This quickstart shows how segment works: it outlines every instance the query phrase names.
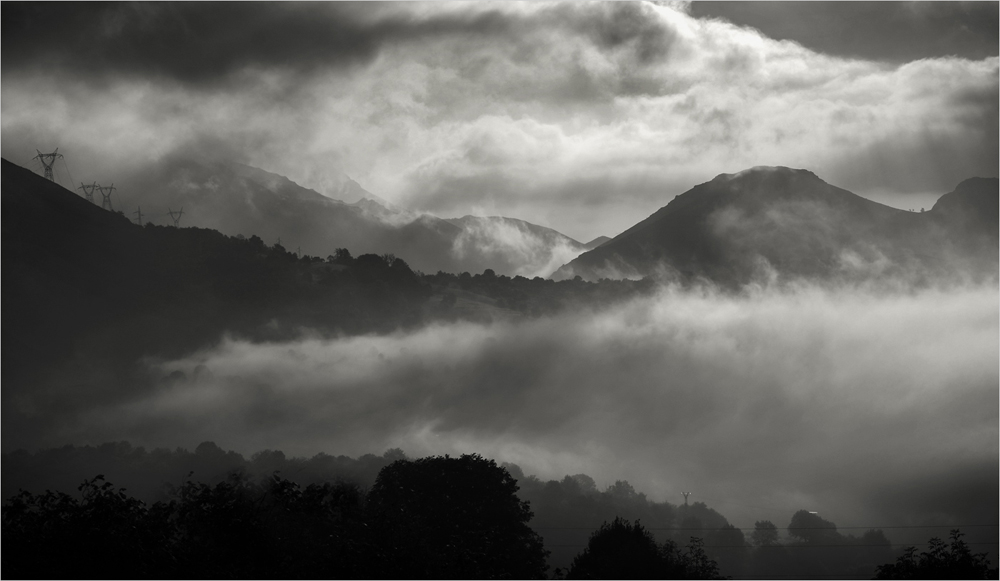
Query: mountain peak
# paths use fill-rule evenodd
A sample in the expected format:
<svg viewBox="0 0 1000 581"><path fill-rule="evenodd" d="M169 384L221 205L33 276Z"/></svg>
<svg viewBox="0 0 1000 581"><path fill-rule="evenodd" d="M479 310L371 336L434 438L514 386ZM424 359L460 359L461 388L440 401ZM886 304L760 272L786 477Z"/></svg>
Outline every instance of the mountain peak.
<svg viewBox="0 0 1000 581"><path fill-rule="evenodd" d="M785 182L791 179L808 179L823 182L818 176L809 170L792 168L781 166L756 166L731 174L722 173L717 176L709 183L729 182L744 183L753 183L774 182L778 181Z"/></svg>

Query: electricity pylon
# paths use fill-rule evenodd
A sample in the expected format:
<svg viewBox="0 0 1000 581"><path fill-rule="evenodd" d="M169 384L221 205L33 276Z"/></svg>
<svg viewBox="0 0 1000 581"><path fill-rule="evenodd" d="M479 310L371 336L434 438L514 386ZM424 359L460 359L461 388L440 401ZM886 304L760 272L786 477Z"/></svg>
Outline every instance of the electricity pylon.
<svg viewBox="0 0 1000 581"><path fill-rule="evenodd" d="M183 214L183 206L179 211L175 213L168 206L168 212L174 223L174 226L179 228L180 219Z"/></svg>
<svg viewBox="0 0 1000 581"><path fill-rule="evenodd" d="M94 198L93 194L94 190L99 186L95 183L89 186L86 185L81 182L81 186L77 189L82 189L85 197L89 202L94 203Z"/></svg>
<svg viewBox="0 0 1000 581"><path fill-rule="evenodd" d="M689 504L688 503L688 498L691 493L692 492L682 492L683 495L685 500L685 505Z"/></svg>
<svg viewBox="0 0 1000 581"><path fill-rule="evenodd" d="M42 153L36 149L37 155L34 159L38 159L42 164L44 168L44 177L50 181L54 181L52 167L56 159L63 158L63 155L58 153L58 147L51 153Z"/></svg>
<svg viewBox="0 0 1000 581"><path fill-rule="evenodd" d="M141 207L137 205L137 211L132 213L137 216L137 224L141 226L142 226L142 220Z"/></svg>
<svg viewBox="0 0 1000 581"><path fill-rule="evenodd" d="M96 185L96 186L102 195L103 199L102 204L102 208L113 212L113 208L111 200L111 193L116 189L113 184L107 188L100 185ZM106 189L108 191L105 193Z"/></svg>

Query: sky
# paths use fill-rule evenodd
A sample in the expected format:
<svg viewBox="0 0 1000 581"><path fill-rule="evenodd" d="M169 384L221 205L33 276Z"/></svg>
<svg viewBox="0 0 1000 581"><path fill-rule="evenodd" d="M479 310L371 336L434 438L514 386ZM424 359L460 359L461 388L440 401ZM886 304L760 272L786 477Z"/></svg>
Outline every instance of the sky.
<svg viewBox="0 0 1000 581"><path fill-rule="evenodd" d="M695 184L761 164L810 169L829 183L904 209L926 207L967 177L998 175L998 15L997 2L645 3L20 3L4 2L3 11L0 136L3 157L25 166L36 151L60 150L73 180L114 182L127 193L130 177L147 172L168 154L234 159L284 175L319 192L335 192L346 174L373 193L402 207L443 216L506 215L551 227L581 241L622 232Z"/></svg>

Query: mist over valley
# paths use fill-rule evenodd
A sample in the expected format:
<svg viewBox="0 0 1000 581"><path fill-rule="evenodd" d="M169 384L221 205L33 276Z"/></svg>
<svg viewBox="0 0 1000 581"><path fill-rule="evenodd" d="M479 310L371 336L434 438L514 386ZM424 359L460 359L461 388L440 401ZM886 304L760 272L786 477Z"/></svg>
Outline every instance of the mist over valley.
<svg viewBox="0 0 1000 581"><path fill-rule="evenodd" d="M817 3L776 8L762 3L418 4L84 4L4 3L1 234L4 249L2 435L5 576L385 578L748 578L995 577L1000 504L1000 182L996 176L998 65L995 3ZM932 537L951 540L933 559L919 555ZM841 41L818 40L824 20ZM842 28L861 9L865 26ZM84 44L78 25L101 32Z"/></svg>

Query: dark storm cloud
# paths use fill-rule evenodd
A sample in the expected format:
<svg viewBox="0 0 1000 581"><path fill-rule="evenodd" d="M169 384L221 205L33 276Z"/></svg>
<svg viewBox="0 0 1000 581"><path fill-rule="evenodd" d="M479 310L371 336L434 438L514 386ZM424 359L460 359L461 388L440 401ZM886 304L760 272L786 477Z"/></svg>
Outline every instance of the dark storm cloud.
<svg viewBox="0 0 1000 581"><path fill-rule="evenodd" d="M998 2L764 2L696 1L691 4L690 13L699 18L723 18L739 25L750 26L777 40L793 40L813 50L832 55L902 63L922 58L950 56L977 59L998 55Z"/></svg>
<svg viewBox="0 0 1000 581"><path fill-rule="evenodd" d="M99 77L121 75L168 78L187 84L211 84L249 67L273 67L306 73L317 68L347 66L372 60L384 43L412 36L447 34L453 32L484 35L504 28L506 22L495 13L483 12L470 18L442 16L414 22L405 13L388 14L367 4L341 3L240 2L93 3L4 2L3 7L3 66L5 73L24 69Z"/></svg>
<svg viewBox="0 0 1000 581"><path fill-rule="evenodd" d="M639 62L648 62L664 57L671 41L670 32L648 17L642 4L598 5L580 9L564 5L543 8L535 17L472 6L435 13L404 4L255 2L91 3L83 2L60 3L8 2L3 4L3 69L8 73L25 69L99 77L121 75L168 78L190 85L213 84L251 67L272 68L308 73L323 67L341 67L370 62L386 44L455 34L470 37L477 43L516 43L520 34L547 28L571 29L607 51L628 46ZM524 57L532 52L532 46L519 46Z"/></svg>

